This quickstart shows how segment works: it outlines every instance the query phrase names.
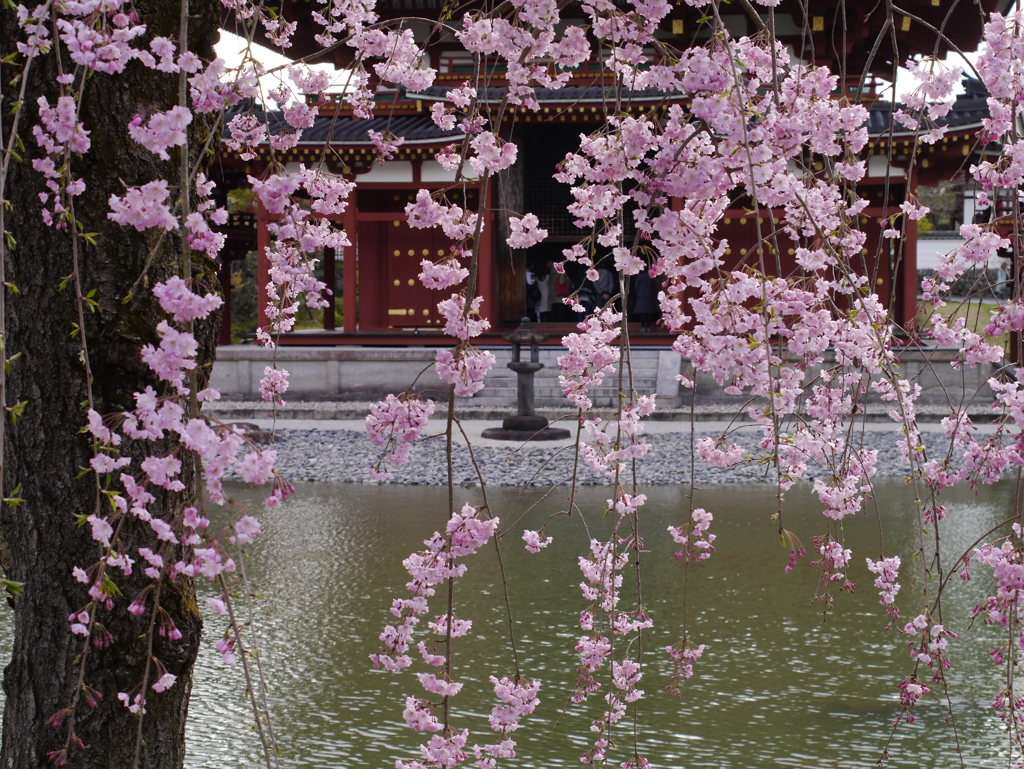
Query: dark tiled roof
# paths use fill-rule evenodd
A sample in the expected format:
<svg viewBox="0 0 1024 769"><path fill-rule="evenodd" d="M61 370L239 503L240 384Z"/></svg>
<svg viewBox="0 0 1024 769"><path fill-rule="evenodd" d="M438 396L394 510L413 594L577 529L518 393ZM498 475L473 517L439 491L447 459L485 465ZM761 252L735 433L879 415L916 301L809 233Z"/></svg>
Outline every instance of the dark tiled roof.
<svg viewBox="0 0 1024 769"><path fill-rule="evenodd" d="M368 131L388 131L410 143L441 143L461 140L464 135L457 131L443 131L436 126L428 114L408 114L389 115L382 109L372 120L363 120L349 116L317 117L312 127L304 131L301 143L322 143L328 140L338 144L371 144ZM988 117L987 94L981 84L973 78L964 78L965 93L958 96L952 110L940 123L954 129L980 125L982 120ZM600 102L605 98L614 98L614 90L594 86L557 89L535 89L536 98L542 103ZM870 135L879 136L889 131L893 106L890 102L877 102L869 106L867 126ZM257 118L268 123L271 133L276 134L287 128L280 112L266 112L258 104L253 109ZM623 103L641 100L646 101L665 98L665 94L656 88L642 91L623 92L620 97ZM429 100L444 99L449 87L435 86L419 92L406 94L410 98ZM480 99L491 103L500 100L507 90L503 87L481 88ZM247 102L231 108L225 118L229 121L236 114L250 107ZM913 133L900 125L896 125L894 133L903 135Z"/></svg>
<svg viewBox="0 0 1024 769"><path fill-rule="evenodd" d="M457 131L442 131L427 114L390 116L379 115L370 120L365 120L340 116L336 119L328 117L318 117L311 128L304 130L302 141L322 143L328 139L337 143L369 143L368 130L380 132L389 131L397 137L403 137L406 142L439 142L460 140L464 135Z"/></svg>
<svg viewBox="0 0 1024 769"><path fill-rule="evenodd" d="M634 91L625 90L618 93L613 87L590 86L572 86L559 89L541 88L534 88L535 97L539 103L549 103L602 102L606 100L614 101L617 97L623 102L660 100L666 98L666 94L661 90L653 88ZM409 93L408 97L428 100L442 100L446 98L446 93L455 86L434 86L415 93ZM486 87L478 90L478 99L488 103L500 102L508 90L504 87Z"/></svg>
<svg viewBox="0 0 1024 769"><path fill-rule="evenodd" d="M371 120L356 119L350 116L326 117L317 117L312 127L304 130L300 143L312 143L321 144L330 139L331 143L346 144L370 144L369 131L389 131L396 136L404 138L407 143L416 142L438 143L461 140L464 134L457 131L444 131L437 127L428 114L396 115L379 114ZM281 113L277 111L267 112L257 104L252 109L258 120L267 123L272 134L277 134L288 128ZM234 106L225 117L229 121L237 114L251 107L248 103Z"/></svg>

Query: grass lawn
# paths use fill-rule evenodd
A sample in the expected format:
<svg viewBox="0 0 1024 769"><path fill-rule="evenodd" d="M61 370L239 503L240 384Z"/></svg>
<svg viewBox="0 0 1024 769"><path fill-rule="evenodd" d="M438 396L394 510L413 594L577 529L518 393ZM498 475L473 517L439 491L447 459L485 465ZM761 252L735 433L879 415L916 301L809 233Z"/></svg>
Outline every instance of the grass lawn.
<svg viewBox="0 0 1024 769"><path fill-rule="evenodd" d="M951 326L960 318L965 318L967 329L975 333L982 334L982 330L989 324L992 310L1001 304L992 298L976 299L949 300L946 305L937 311L947 319L947 323ZM928 319L930 307L919 308L917 319L918 327L923 329ZM1004 337L989 335L983 335L989 344L1002 344L1006 341Z"/></svg>

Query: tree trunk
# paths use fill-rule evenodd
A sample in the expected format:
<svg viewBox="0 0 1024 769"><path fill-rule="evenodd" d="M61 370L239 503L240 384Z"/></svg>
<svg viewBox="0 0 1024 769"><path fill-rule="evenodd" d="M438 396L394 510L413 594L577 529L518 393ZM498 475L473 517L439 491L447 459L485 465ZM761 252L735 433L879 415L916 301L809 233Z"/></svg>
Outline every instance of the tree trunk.
<svg viewBox="0 0 1024 769"><path fill-rule="evenodd" d="M16 426L8 417L2 481L5 498L20 484L21 506L0 505L0 527L7 578L25 584L22 594L9 598L15 617L14 647L2 680L6 696L0 764L6 769L34 769L48 765L48 753L64 748L70 722L56 728L47 720L71 704L78 687L83 640L70 632L68 616L88 604L86 589L72 578L72 567L94 564L101 554L88 526L78 527L73 516L95 512L98 496L94 473L79 474L92 458L89 435L78 432L85 423L86 380L79 338L71 333L78 320L74 283L61 290L62 280L73 272L71 238L43 224L38 197L44 182L29 160L42 155L30 132L38 117L37 98L44 94L53 105L57 97L55 53L34 60L19 131L25 144L25 162L12 164L7 186L7 228L18 244L7 256L7 279L17 287L7 293L5 355L21 354L11 365L6 405L29 402ZM83 294L95 289L96 308L86 319L95 408L101 415L135 408L132 393L149 385L166 392L139 359L142 345L159 343L154 326L165 317L147 288L176 272L180 243L175 232L164 238L149 269L146 282L124 303L158 241L152 236L107 221L109 196L162 177L177 185L175 158L165 163L129 138L126 126L135 114L167 110L177 103L177 76L156 72L134 62L120 75L93 74L85 84L81 118L93 144L87 156L72 158L74 171L89 187L74 203L84 230L99 233L97 247L81 247L79 258ZM132 578L114 577L122 593L111 611L98 610L97 617L115 638L109 648L88 648L83 683L103 696L95 709L80 701L74 716L74 732L86 748L70 748L68 766L123 768L134 766L138 720L117 697L141 684L147 657L145 636L150 616L131 616L125 609L147 579L138 565ZM147 692L147 714L143 720L141 767L182 767L184 756L184 726L201 625L191 582L163 582L161 603L183 635L179 641L156 636L153 652L179 680L165 693ZM209 61L216 40L219 2L191 0L190 49ZM151 36L162 35L177 41L178 4L142 0L133 6ZM211 365L218 318L210 318L197 329L203 378ZM0 14L0 58L13 52L21 36L12 10ZM10 124L15 66L2 69L5 145ZM214 265L195 254L193 273L210 290L218 290ZM134 547L154 539L147 526L132 518L123 540ZM193 164L212 125L195 118L190 135ZM137 457L168 447L123 446L123 454ZM168 496L156 504L180 504L182 499ZM64 72L74 70L65 53Z"/></svg>

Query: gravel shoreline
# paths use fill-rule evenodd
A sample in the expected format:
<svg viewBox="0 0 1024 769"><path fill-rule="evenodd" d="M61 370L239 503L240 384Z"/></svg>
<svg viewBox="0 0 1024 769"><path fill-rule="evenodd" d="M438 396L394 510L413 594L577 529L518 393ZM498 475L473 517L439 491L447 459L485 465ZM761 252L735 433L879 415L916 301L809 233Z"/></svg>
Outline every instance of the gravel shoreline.
<svg viewBox="0 0 1024 769"><path fill-rule="evenodd" d="M351 430L295 430L280 423L277 432L281 439L271 447L277 451L277 468L289 482L375 483L364 471L378 456L377 448L369 443L364 433ZM575 457L573 448L533 443L513 448L503 445L475 445L471 453L466 445L454 445L453 467L456 485L479 485L479 478L473 463L473 456L486 483L491 486L552 485L565 482L571 477ZM642 485L690 484L691 432L687 429L674 432L645 435L652 448L638 464L638 480ZM393 469L389 483L403 485L444 485L447 479L444 438L431 438L416 444L408 464ZM765 482L774 480L774 470L752 463L721 469L710 467L698 457L692 462L697 485ZM878 450L878 477L898 478L906 475L907 469L895 444L899 434L896 430L868 432L864 437L866 447ZM923 439L931 457L945 456L949 443L940 432L924 432ZM610 481L579 461L578 475L580 484L601 485ZM751 454L756 446L756 432L749 430L734 436L734 440ZM803 479L809 482L824 476L827 471L820 467L809 467ZM693 440L718 434L698 427Z"/></svg>

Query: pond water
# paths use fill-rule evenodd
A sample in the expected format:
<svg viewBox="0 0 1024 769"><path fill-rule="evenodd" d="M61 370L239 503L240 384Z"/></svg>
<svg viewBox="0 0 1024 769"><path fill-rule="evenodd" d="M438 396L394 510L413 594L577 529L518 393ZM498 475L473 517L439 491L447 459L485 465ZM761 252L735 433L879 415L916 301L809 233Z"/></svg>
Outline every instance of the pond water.
<svg viewBox="0 0 1024 769"><path fill-rule="evenodd" d="M661 648L679 639L683 619L683 567L664 528L679 524L686 505L685 488L650 488L644 514L643 591L656 627L645 635L645 673L638 729L639 749L658 767L874 767L899 709L895 685L912 670L905 647L887 626L863 556L877 557L879 524L905 561L899 604L908 616L916 615L924 581L909 560L919 541L910 493L895 483L877 490L878 509L846 523L847 544L855 550L850 576L859 585L855 593L838 595L836 612L825 619L813 598L818 578L806 559L786 575L787 551L780 546L771 517L776 505L770 487L721 486L699 491L698 503L715 514L716 554L690 570L688 607L690 639L708 648L678 700L664 692L668 667ZM406 576L400 562L445 521L446 491L437 488L309 485L282 509L265 511L263 531L247 566L254 590L282 766L307 768L392 767L396 758L415 758L420 737L405 728L401 714L404 697L422 692L412 673L375 672L369 664L392 599L403 595ZM519 758L504 765L537 768L578 766L601 700L563 710L573 687L581 576L574 559L586 551L588 536L579 516L555 518L548 530L556 542L541 554L525 554L514 531L506 540L505 555L523 674L542 683L541 706L517 734ZM999 644L996 629L978 626L953 643L949 676L957 733L944 723L945 707L936 691L919 706L917 723L900 727L890 747L889 767L956 767L957 735L967 767L1006 767L1010 741L990 705L999 682L987 651ZM513 673L497 563L492 547L468 560L469 572L456 586L456 613L475 622L472 634L456 645L454 678L469 684L453 702L453 723L490 742L485 716L493 703L486 676ZM211 645L224 628L219 617L210 616L194 689L188 738L190 769L257 768L262 762L238 672L223 664ZM1009 485L948 498L943 550L961 552L1013 509ZM808 490L796 488L786 498L784 523L808 545L825 527ZM973 581L958 586L945 603L945 624L960 632L990 581L980 570ZM600 512L607 489L587 488L581 499L592 532L610 525ZM511 491L491 492L491 507L509 524L527 508ZM565 497L560 491L522 517L515 529L537 528ZM462 489L461 501L479 501L474 489ZM617 739L625 747L633 740L624 726ZM236 487L234 494L255 501L250 492ZM0 642L6 642L10 627L0 627Z"/></svg>

